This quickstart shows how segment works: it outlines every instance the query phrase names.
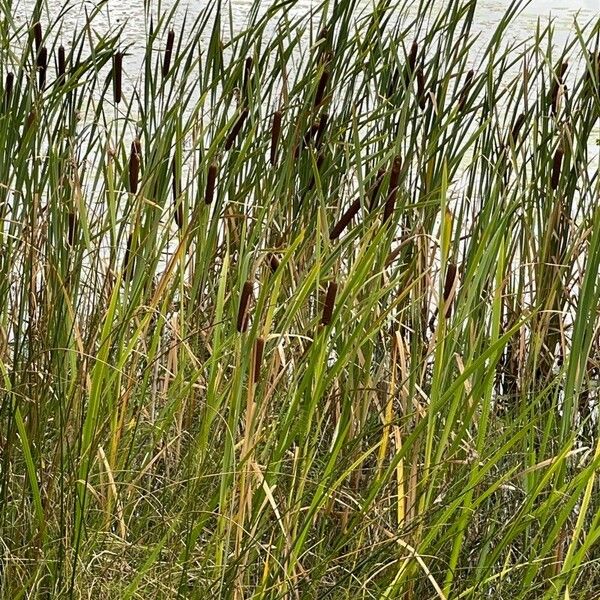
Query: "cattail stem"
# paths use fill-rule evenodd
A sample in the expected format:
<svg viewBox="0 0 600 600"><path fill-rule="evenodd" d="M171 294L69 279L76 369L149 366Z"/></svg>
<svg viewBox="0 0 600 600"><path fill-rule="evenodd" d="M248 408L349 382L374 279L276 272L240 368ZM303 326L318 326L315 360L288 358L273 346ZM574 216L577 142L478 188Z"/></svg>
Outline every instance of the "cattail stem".
<svg viewBox="0 0 600 600"><path fill-rule="evenodd" d="M263 355L264 351L265 341L263 337L257 337L255 344L254 356L253 375L253 383L255 384L259 381L260 377Z"/></svg>
<svg viewBox="0 0 600 600"><path fill-rule="evenodd" d="M114 101L117 105L121 102L122 98L122 74L123 52L117 51L113 57L113 87Z"/></svg>
<svg viewBox="0 0 600 600"><path fill-rule="evenodd" d="M164 79L169 73L171 62L173 49L174 45L175 33L173 29L170 29L167 36L167 40L165 50L162 69L162 75Z"/></svg>
<svg viewBox="0 0 600 600"><path fill-rule="evenodd" d="M551 91L551 114L556 115L558 111L559 106L559 102L560 92L562 88L563 84L563 79L565 74L568 67L568 62L563 62L556 71Z"/></svg>
<svg viewBox="0 0 600 600"><path fill-rule="evenodd" d="M384 209L383 223L385 224L393 214L394 211L399 181L401 166L401 160L400 156L396 156L394 159L391 172L387 198Z"/></svg>
<svg viewBox="0 0 600 600"><path fill-rule="evenodd" d="M175 210L174 218L176 224L180 230L183 228L184 222L183 207L180 201L180 183L176 160L173 158L172 165L172 188L173 202Z"/></svg>
<svg viewBox="0 0 600 600"><path fill-rule="evenodd" d="M253 288L253 283L249 280L244 283L241 294L237 318L237 331L241 333L245 332L247 330L248 322L248 308Z"/></svg>
<svg viewBox="0 0 600 600"><path fill-rule="evenodd" d="M338 238L351 221L356 215L359 212L361 205L360 199L358 197L343 214L338 221L331 230L329 236L332 241Z"/></svg>
<svg viewBox="0 0 600 600"><path fill-rule="evenodd" d="M141 145L140 140L136 138L132 143L129 162L129 192L136 195L138 188L141 157Z"/></svg>
<svg viewBox="0 0 600 600"><path fill-rule="evenodd" d="M559 185L562 165L564 153L562 149L558 148L555 153L553 159L553 163L551 179L551 186L552 190L556 190Z"/></svg>
<svg viewBox="0 0 600 600"><path fill-rule="evenodd" d="M277 161L278 149L278 145L281 133L282 119L282 115L281 111L276 111L273 116L271 135L270 161L273 166L275 166Z"/></svg>
<svg viewBox="0 0 600 600"><path fill-rule="evenodd" d="M212 203L214 196L216 179L217 175L217 164L212 162L208 169L204 200L206 205L210 205Z"/></svg>
<svg viewBox="0 0 600 600"><path fill-rule="evenodd" d="M226 150L230 150L234 143L248 116L249 112L247 107L245 107L232 127L232 128L226 141L225 148Z"/></svg>
<svg viewBox="0 0 600 600"><path fill-rule="evenodd" d="M338 286L336 282L330 282L327 289L325 300L322 313L321 321L322 325L326 326L331 323L337 292Z"/></svg>

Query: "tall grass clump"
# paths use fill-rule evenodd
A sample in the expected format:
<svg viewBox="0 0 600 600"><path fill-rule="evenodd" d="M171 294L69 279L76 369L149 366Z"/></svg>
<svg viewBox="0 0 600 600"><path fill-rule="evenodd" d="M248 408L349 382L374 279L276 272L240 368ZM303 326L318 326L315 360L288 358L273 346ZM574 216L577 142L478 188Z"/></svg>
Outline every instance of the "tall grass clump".
<svg viewBox="0 0 600 600"><path fill-rule="evenodd" d="M600 419L600 191L598 145L600 110L600 22L575 23L570 40L559 46L552 23L541 21L526 41L511 42L510 30L523 5L516 0L482 40L474 29L477 0L324 1L305 15L291 2L254 1L241 28L221 0L211 0L193 16L179 7L153 11L147 2L145 45L129 45L122 26L102 30L103 2L78 13L85 21L68 37L63 19L80 6L70 3L53 19L40 0L27 24L11 17L9 1L0 30L0 213L2 217L0 267L0 597L8 599L404 599L441 598L559 599L600 597Z"/></svg>

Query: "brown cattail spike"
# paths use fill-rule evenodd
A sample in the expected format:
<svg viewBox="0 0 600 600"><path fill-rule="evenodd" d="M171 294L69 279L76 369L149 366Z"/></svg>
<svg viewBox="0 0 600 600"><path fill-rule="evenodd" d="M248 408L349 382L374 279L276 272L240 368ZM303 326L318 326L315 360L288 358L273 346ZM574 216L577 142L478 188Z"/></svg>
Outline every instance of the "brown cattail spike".
<svg viewBox="0 0 600 600"><path fill-rule="evenodd" d="M263 337L257 337L255 344L254 358L253 379L253 383L257 383L259 381L263 356L264 351L265 341Z"/></svg>
<svg viewBox="0 0 600 600"><path fill-rule="evenodd" d="M316 93L315 98L314 106L318 108L323 103L325 96L326 91L330 76L330 72L328 70L324 70L319 80Z"/></svg>
<svg viewBox="0 0 600 600"><path fill-rule="evenodd" d="M113 88L114 102L117 104L121 102L122 96L122 73L123 53L119 51L114 54L113 59Z"/></svg>
<svg viewBox="0 0 600 600"><path fill-rule="evenodd" d="M47 71L47 59L48 55L46 47L41 47L39 50L36 61L39 79L39 86L41 90L45 87Z"/></svg>
<svg viewBox="0 0 600 600"><path fill-rule="evenodd" d="M400 156L396 156L394 159L390 176L388 192L388 196L385 204L384 211L383 223L386 223L393 214L394 211L399 181L401 166L401 160Z"/></svg>
<svg viewBox="0 0 600 600"><path fill-rule="evenodd" d="M133 235L134 234L130 233L127 239L125 252L123 262L123 266L122 268L124 281L128 281L131 277L134 270L135 264L134 258L132 257Z"/></svg>
<svg viewBox="0 0 600 600"><path fill-rule="evenodd" d="M61 45L58 49L58 80L59 84L63 84L66 74L66 59L65 48Z"/></svg>
<svg viewBox="0 0 600 600"><path fill-rule="evenodd" d="M78 222L77 218L75 214L69 211L68 216L68 236L67 238L68 244L71 248L73 246L77 232L78 227Z"/></svg>
<svg viewBox="0 0 600 600"><path fill-rule="evenodd" d="M217 165L213 161L208 169L206 185L205 192L205 204L208 205L212 203L214 196L216 179L217 175Z"/></svg>
<svg viewBox="0 0 600 600"><path fill-rule="evenodd" d="M226 150L230 150L234 143L247 118L249 113L248 108L244 108L236 121L233 126L226 141L225 148Z"/></svg>
<svg viewBox="0 0 600 600"><path fill-rule="evenodd" d="M405 80L407 84L410 79L414 71L417 59L418 51L418 44L415 39L412 45L409 54L407 58L407 63L405 69Z"/></svg>
<svg viewBox="0 0 600 600"><path fill-rule="evenodd" d="M282 115L281 111L276 111L273 116L271 135L270 161L273 166L276 165L277 159L278 149L278 145L281 133L282 119Z"/></svg>
<svg viewBox="0 0 600 600"><path fill-rule="evenodd" d="M525 121L525 114L521 113L517 118L513 127L510 134L510 142L514 144L518 139L519 134Z"/></svg>
<svg viewBox="0 0 600 600"><path fill-rule="evenodd" d="M445 317L449 318L451 314L451 310L452 300L455 293L455 284L457 276L457 264L450 262L447 267L446 276L444 286L444 296L443 296L445 311Z"/></svg>
<svg viewBox="0 0 600 600"><path fill-rule="evenodd" d="M14 73L10 72L6 74L6 79L5 84L3 102L5 111L9 109L12 99L13 92L14 86Z"/></svg>
<svg viewBox="0 0 600 600"><path fill-rule="evenodd" d="M553 159L553 163L551 179L551 186L552 190L556 190L559 185L562 165L564 153L562 149L558 148L555 153Z"/></svg>
<svg viewBox="0 0 600 600"><path fill-rule="evenodd" d="M183 208L180 198L180 183L176 160L174 159L172 163L172 186L173 202L175 210L174 218L176 224L180 230L183 228L184 221Z"/></svg>
<svg viewBox="0 0 600 600"><path fill-rule="evenodd" d="M162 74L163 78L167 76L169 72L171 63L172 55L174 44L175 34L173 29L170 29L167 36L167 40L165 50L162 69Z"/></svg>
<svg viewBox="0 0 600 600"><path fill-rule="evenodd" d="M43 38L41 23L38 20L33 26L33 30L35 45L36 53L39 53L42 44Z"/></svg>
<svg viewBox="0 0 600 600"><path fill-rule="evenodd" d="M323 139L327 126L329 118L328 113L323 113L320 118L318 128L316 134L315 146L318 150L322 143Z"/></svg>
<svg viewBox="0 0 600 600"><path fill-rule="evenodd" d="M458 108L459 112L463 112L469 95L472 83L474 76L474 70L469 70L465 78L465 83L461 92L459 102Z"/></svg>
<svg viewBox="0 0 600 600"><path fill-rule="evenodd" d="M279 267L280 266L280 262L276 255L271 253L270 255L269 253L269 265L272 272L275 273Z"/></svg>
<svg viewBox="0 0 600 600"><path fill-rule="evenodd" d="M345 212L331 230L329 236L332 241L338 238L351 221L358 213L360 209L361 205L360 199L356 199Z"/></svg>
<svg viewBox="0 0 600 600"><path fill-rule="evenodd" d="M249 88L253 65L253 61L252 57L247 57L245 61L244 68L244 73L243 88L244 92L248 97L249 93Z"/></svg>
<svg viewBox="0 0 600 600"><path fill-rule="evenodd" d="M136 194L138 189L141 157L141 144L139 139L137 139L132 142L129 164L129 190L132 194Z"/></svg>
<svg viewBox="0 0 600 600"><path fill-rule="evenodd" d="M330 282L327 289L325 300L322 313L321 322L324 326L328 326L331 322L338 288L337 283L334 282Z"/></svg>
<svg viewBox="0 0 600 600"><path fill-rule="evenodd" d="M240 297L237 319L237 331L241 333L245 332L247 330L248 322L248 308L253 289L253 283L250 281L246 281L243 286Z"/></svg>

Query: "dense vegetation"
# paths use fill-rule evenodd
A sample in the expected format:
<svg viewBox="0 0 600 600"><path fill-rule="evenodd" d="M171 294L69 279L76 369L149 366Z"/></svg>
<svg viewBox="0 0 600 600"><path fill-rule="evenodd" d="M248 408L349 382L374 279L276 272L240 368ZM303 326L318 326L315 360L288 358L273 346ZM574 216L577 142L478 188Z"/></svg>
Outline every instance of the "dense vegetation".
<svg viewBox="0 0 600 600"><path fill-rule="evenodd" d="M174 21L175 10L147 11L146 49L126 46L120 29L95 27L104 2L80 15L81 26L65 41L63 17L80 8L76 2L50 23L41 1L26 26L13 20L10 2L4 0L0 61L0 291L0 591L1 598L250 599L600 598L600 444L598 412L600 369L600 188L597 147L600 112L600 21L580 25L564 48L553 42L553 26L543 22L526 42L511 43L510 29L521 3L513 2L496 28L477 41L473 26L476 1L414 2L327 0L307 16L286 0L268 7L256 0L241 30L218 0L207 3L196 20Z"/></svg>

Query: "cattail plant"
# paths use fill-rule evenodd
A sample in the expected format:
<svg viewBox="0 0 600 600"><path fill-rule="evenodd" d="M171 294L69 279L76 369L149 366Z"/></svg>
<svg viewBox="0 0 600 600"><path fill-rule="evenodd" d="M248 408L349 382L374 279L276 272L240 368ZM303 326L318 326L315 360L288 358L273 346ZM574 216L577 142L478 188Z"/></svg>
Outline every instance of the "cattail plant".
<svg viewBox="0 0 600 600"><path fill-rule="evenodd" d="M464 85L459 96L458 111L462 113L465 107L471 89L472 83L474 76L474 70L472 69L467 72Z"/></svg>
<svg viewBox="0 0 600 600"><path fill-rule="evenodd" d="M12 72L8 72L6 76L4 90L3 101L4 109L6 112L9 108L12 100L13 91L14 87L14 75Z"/></svg>
<svg viewBox="0 0 600 600"><path fill-rule="evenodd" d="M174 46L175 34L174 30L170 29L167 35L167 39L163 61L162 70L162 75L164 79L169 73L172 58L172 54Z"/></svg>
<svg viewBox="0 0 600 600"><path fill-rule="evenodd" d="M249 113L248 107L244 107L238 118L233 125L225 143L225 149L229 151L232 147L247 118Z"/></svg>
<svg viewBox="0 0 600 600"><path fill-rule="evenodd" d="M248 316L248 309L253 289L253 285L252 281L248 280L244 284L241 292L237 318L237 331L241 333L245 332L247 329L249 317Z"/></svg>
<svg viewBox="0 0 600 600"><path fill-rule="evenodd" d="M113 57L113 95L115 104L119 104L122 99L122 77L123 55L122 51L116 51Z"/></svg>
<svg viewBox="0 0 600 600"><path fill-rule="evenodd" d="M123 281L127 282L130 280L135 268L135 262L134 258L132 254L133 238L133 233L129 233L127 240L126 245L123 261L122 269L123 275Z"/></svg>
<svg viewBox="0 0 600 600"><path fill-rule="evenodd" d="M382 167L378 169L377 174L368 194L369 200L369 210L373 210L375 208L378 194L384 179L386 172L385 168Z"/></svg>
<svg viewBox="0 0 600 600"><path fill-rule="evenodd" d="M315 144L315 148L319 149L323 141L323 138L328 125L329 117L329 113L325 112L321 114L319 121L318 126L316 133Z"/></svg>
<svg viewBox="0 0 600 600"><path fill-rule="evenodd" d="M264 352L265 340L263 337L258 337L255 342L254 355L253 367L252 372L252 380L255 385L259 381L260 377L262 362Z"/></svg>
<svg viewBox="0 0 600 600"><path fill-rule="evenodd" d="M551 186L552 190L556 190L558 188L560 180L563 158L564 154L563 150L559 147L555 152L553 158L551 180Z"/></svg>
<svg viewBox="0 0 600 600"><path fill-rule="evenodd" d="M426 106L425 83L425 78L423 69L420 65L416 72L417 88L417 97L419 106L422 111Z"/></svg>
<svg viewBox="0 0 600 600"><path fill-rule="evenodd" d="M331 230L329 236L330 240L334 240L338 238L351 221L358 213L360 209L361 205L360 198L357 198L343 214L338 221Z"/></svg>
<svg viewBox="0 0 600 600"><path fill-rule="evenodd" d="M276 165L278 152L278 146L281 133L282 119L282 115L281 111L276 111L273 115L271 134L270 162L274 167Z"/></svg>
<svg viewBox="0 0 600 600"><path fill-rule="evenodd" d="M331 323L338 287L337 283L333 281L329 283L327 290L321 317L321 324L325 326L329 325Z"/></svg>
<svg viewBox="0 0 600 600"><path fill-rule="evenodd" d="M269 253L268 258L269 262L269 266L273 274L274 273L275 273L279 267L280 266L280 262L276 255L272 253Z"/></svg>
<svg viewBox="0 0 600 600"><path fill-rule="evenodd" d="M57 77L57 82L60 86L64 83L66 75L66 55L64 46L60 45L58 49L58 54Z"/></svg>
<svg viewBox="0 0 600 600"><path fill-rule="evenodd" d="M509 135L509 142L513 144L517 142L520 132L524 124L526 119L525 114L520 113L517 118L513 127Z"/></svg>
<svg viewBox="0 0 600 600"><path fill-rule="evenodd" d="M254 62L252 57L247 57L244 64L244 72L243 83L242 88L247 99L250 93L250 81L252 73L253 64Z"/></svg>
<svg viewBox="0 0 600 600"><path fill-rule="evenodd" d="M457 265L451 261L447 266L446 275L444 284L443 297L445 313L445 317L448 318L451 316L451 311L452 301L455 291L455 285L457 277Z"/></svg>
<svg viewBox="0 0 600 600"><path fill-rule="evenodd" d="M405 66L405 83L408 84L414 72L417 60L418 50L418 44L415 39L412 44L409 54L407 58L407 62Z"/></svg>
<svg viewBox="0 0 600 600"><path fill-rule="evenodd" d="M141 157L141 145L140 140L137 138L132 142L129 163L129 190L131 194L136 194L138 189Z"/></svg>
<svg viewBox="0 0 600 600"><path fill-rule="evenodd" d="M184 218L183 207L180 198L180 179L175 157L172 162L172 189L173 203L175 211L174 217L177 227L181 230L184 224Z"/></svg>
<svg viewBox="0 0 600 600"><path fill-rule="evenodd" d="M400 156L396 156L393 162L391 171L387 197L384 209L383 223L385 224L393 214L395 207L397 193L401 168L401 160Z"/></svg>
<svg viewBox="0 0 600 600"><path fill-rule="evenodd" d="M207 176L205 191L205 195L204 200L206 205L210 205L212 203L214 196L215 188L217 173L217 164L214 162L209 165Z"/></svg>
<svg viewBox="0 0 600 600"><path fill-rule="evenodd" d="M78 220L76 214L72 212L68 212L68 227L67 240L69 247L73 247L75 240L78 228Z"/></svg>
<svg viewBox="0 0 600 600"><path fill-rule="evenodd" d="M33 33L34 37L36 54L40 51L42 44L43 39L43 35L41 23L38 20L33 26Z"/></svg>
<svg viewBox="0 0 600 600"><path fill-rule="evenodd" d="M37 54L36 63L37 68L38 72L39 82L39 87L42 91L45 86L47 73L47 64L48 54L46 46L40 48Z"/></svg>

